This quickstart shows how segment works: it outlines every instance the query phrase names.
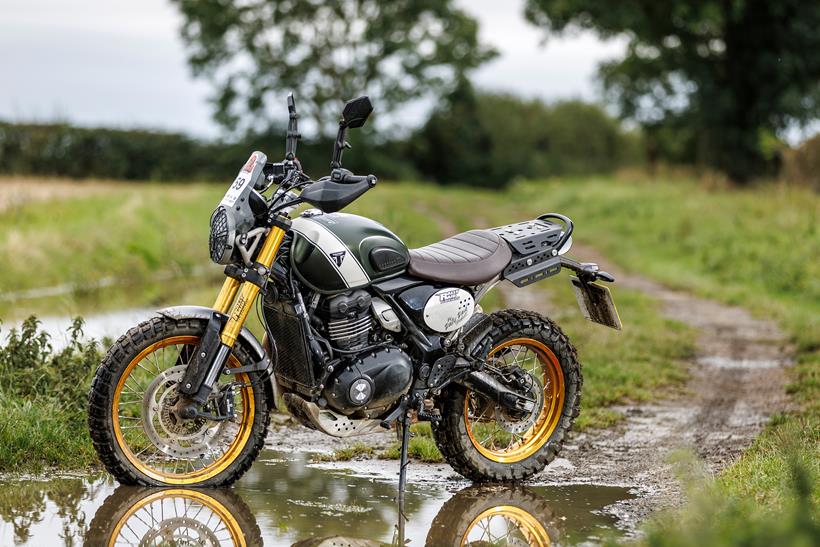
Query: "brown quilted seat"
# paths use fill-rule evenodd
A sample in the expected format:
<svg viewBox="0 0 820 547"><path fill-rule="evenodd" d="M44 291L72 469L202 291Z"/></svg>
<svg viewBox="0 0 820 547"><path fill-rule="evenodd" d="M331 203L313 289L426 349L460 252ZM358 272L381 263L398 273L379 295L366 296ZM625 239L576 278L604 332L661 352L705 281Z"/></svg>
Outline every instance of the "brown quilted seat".
<svg viewBox="0 0 820 547"><path fill-rule="evenodd" d="M512 253L507 243L492 231L472 230L420 248L410 250L409 273L424 279L460 285L476 285L488 281L503 271L510 261Z"/></svg>

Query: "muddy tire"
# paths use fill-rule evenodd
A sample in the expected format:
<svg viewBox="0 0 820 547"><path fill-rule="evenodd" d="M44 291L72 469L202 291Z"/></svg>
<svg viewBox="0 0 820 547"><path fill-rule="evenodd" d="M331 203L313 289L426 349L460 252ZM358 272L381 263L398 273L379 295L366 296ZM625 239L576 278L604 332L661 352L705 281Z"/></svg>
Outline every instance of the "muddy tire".
<svg viewBox="0 0 820 547"><path fill-rule="evenodd" d="M237 381L244 381L247 387L240 388L243 405L243 417L236 439L230 446L227 455L216 461L214 467L208 471L185 473L187 466L180 475L157 472L147 464L141 467L141 461L129 447L115 414L114 407L128 380L127 376L140 362L141 356L150 356L153 348L175 343L192 349L206 329L207 322L195 319L174 319L163 317L154 317L132 328L117 340L108 351L97 371L90 390L88 406L88 424L93 445L100 459L108 471L123 485L216 487L232 484L248 470L263 446L270 418L267 408L265 389L257 376L237 375ZM229 366L245 366L253 363L250 353L238 342L229 358ZM145 416L141 414L135 418L128 418L145 430Z"/></svg>
<svg viewBox="0 0 820 547"><path fill-rule="evenodd" d="M551 545L558 537L558 529L552 510L545 500L527 489L519 486L506 487L474 486L460 491L444 504L434 519L427 536L426 545L449 545L453 546L502 544L502 539L506 541L503 545ZM501 527L506 527L505 532L510 534L503 538L498 537ZM487 538L482 535L493 527L493 536Z"/></svg>
<svg viewBox="0 0 820 547"><path fill-rule="evenodd" d="M473 481L504 481L523 480L541 471L558 455L580 409L582 377L576 351L566 336L554 322L536 313L522 310L504 310L491 314L493 328L481 343L482 354L490 357L499 355L499 351L511 351L519 346L532 349L545 374L543 381L544 395L541 412L518 440L513 436L506 450L495 447L495 438L490 447L484 445L476 432L479 427L487 427L487 423L476 425L471 416L471 401L477 399L465 386L453 385L438 398L443 420L433 424L434 440L448 463L458 472ZM492 421L484 410L482 419L486 422Z"/></svg>
<svg viewBox="0 0 820 547"><path fill-rule="evenodd" d="M94 515L85 538L85 545L153 545L160 541L164 544L174 544L175 538L193 544L198 539L208 545L263 545L261 531L253 513L240 496L229 489L198 490L182 489L162 489L120 486L108 497ZM157 515L168 515L166 519L156 519Z"/></svg>

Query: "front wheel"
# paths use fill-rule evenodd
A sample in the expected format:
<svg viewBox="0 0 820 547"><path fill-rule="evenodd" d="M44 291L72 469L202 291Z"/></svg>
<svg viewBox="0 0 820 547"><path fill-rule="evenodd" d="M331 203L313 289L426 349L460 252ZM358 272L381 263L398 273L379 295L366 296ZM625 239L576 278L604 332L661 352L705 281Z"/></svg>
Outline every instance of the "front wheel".
<svg viewBox="0 0 820 547"><path fill-rule="evenodd" d="M110 348L97 371L89 397L89 427L94 446L104 465L120 483L129 485L160 486L176 485L221 486L235 482L249 467L263 446L269 420L264 387L258 378L243 373L219 378L209 405L211 410L227 408L226 398L233 399L234 418L218 420L201 417L181 419L174 411L178 396L176 388L206 327L206 322L192 319L178 320L156 316L131 329ZM250 354L238 343L229 358L228 367L235 367L252 364Z"/></svg>
<svg viewBox="0 0 820 547"><path fill-rule="evenodd" d="M524 378L529 385L528 395L536 402L531 412L514 413L477 393L458 385L454 385L441 395L442 420L432 428L437 446L453 468L466 477L475 481L508 481L525 479L541 471L557 456L580 408L582 378L576 350L554 322L536 313L519 310L505 310L491 314L493 328L482 342L487 362L485 371L499 378Z"/></svg>

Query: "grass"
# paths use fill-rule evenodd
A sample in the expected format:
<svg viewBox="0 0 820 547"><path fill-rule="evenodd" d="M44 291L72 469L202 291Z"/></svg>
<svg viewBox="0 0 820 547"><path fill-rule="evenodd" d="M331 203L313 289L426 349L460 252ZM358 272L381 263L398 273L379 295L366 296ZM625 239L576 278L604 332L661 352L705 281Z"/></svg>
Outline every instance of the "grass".
<svg viewBox="0 0 820 547"><path fill-rule="evenodd" d="M173 287L167 283L168 278L210 273L212 283L220 271L215 265L208 266L207 243L209 214L223 189L210 185L123 184L97 194L49 201L33 202L0 213L0 256L10 257L0 272L0 293L17 292L44 287L68 286L68 293L47 303L52 307L77 313L87 310L132 305L134 301L161 300L179 293L179 286ZM0 301L0 317L7 319L45 310L38 309L39 302L5 298ZM99 292L94 285L112 279L116 280L117 287ZM149 289L146 296L141 291L147 285Z"/></svg>
<svg viewBox="0 0 820 547"><path fill-rule="evenodd" d="M0 396L0 406L3 410L3 419L0 425L0 472L38 472L48 468L55 468L77 470L97 465L97 460L89 437L84 415L77 413L67 413L59 402L46 399L23 401Z"/></svg>
<svg viewBox="0 0 820 547"><path fill-rule="evenodd" d="M685 179L663 182L635 178L615 181L611 179L521 184L517 190L525 203L547 194L552 209L564 211L576 221L578 237L593 243L615 261L628 269L642 272L669 285L693 291L708 297L743 306L776 319L788 329L803 350L811 351L820 345L820 197L804 188L772 186L742 190L705 190L696 181Z"/></svg>
<svg viewBox="0 0 820 547"><path fill-rule="evenodd" d="M333 462L350 461L360 459L368 459L374 455L375 449L371 446L361 442L357 442L350 446L336 449L330 454L324 453L318 453L312 456L313 461L318 462Z"/></svg>
<svg viewBox="0 0 820 547"><path fill-rule="evenodd" d="M0 350L0 407L3 411L3 418L0 422L0 472L35 472L47 468L77 469L88 467L97 463L86 425L86 395L101 355L97 343L82 343L82 320L76 320L69 333L69 345L59 352L52 351L47 334L39 330L39 323L30 317L19 330L12 329Z"/></svg>
<svg viewBox="0 0 820 547"><path fill-rule="evenodd" d="M634 543L651 547L698 547L704 545L719 547L750 547L787 546L798 547L816 545L820 536L820 507L817 503L817 481L808 473L804 462L789 458L786 463L788 481L778 487L784 494L783 502L777 511L772 511L770 506L753 497L727 496L720 484L705 479L698 463L690 459L688 463L690 470L684 476L684 484L688 484L687 503L683 508L667 511L655 517L645 528L645 535ZM622 545L611 540L610 545Z"/></svg>
<svg viewBox="0 0 820 547"><path fill-rule="evenodd" d="M433 438L431 427L429 423L418 423L412 425L410 429L412 435L408 447L408 454L410 458L420 461L430 463L436 463L444 461L443 457L437 447ZM400 459L400 443L396 442L393 445L378 454L379 459Z"/></svg>

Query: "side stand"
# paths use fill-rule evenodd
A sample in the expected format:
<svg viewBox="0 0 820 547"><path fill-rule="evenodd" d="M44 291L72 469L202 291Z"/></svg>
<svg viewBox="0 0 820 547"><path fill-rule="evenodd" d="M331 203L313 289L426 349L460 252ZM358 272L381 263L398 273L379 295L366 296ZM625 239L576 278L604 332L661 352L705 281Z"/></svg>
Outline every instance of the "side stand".
<svg viewBox="0 0 820 547"><path fill-rule="evenodd" d="M406 469L408 465L408 451L410 436L410 411L405 411L404 415L398 420L401 427L401 440L400 465L398 495L398 545L404 545L405 537L405 522L406 520L404 506L404 501L406 482Z"/></svg>

